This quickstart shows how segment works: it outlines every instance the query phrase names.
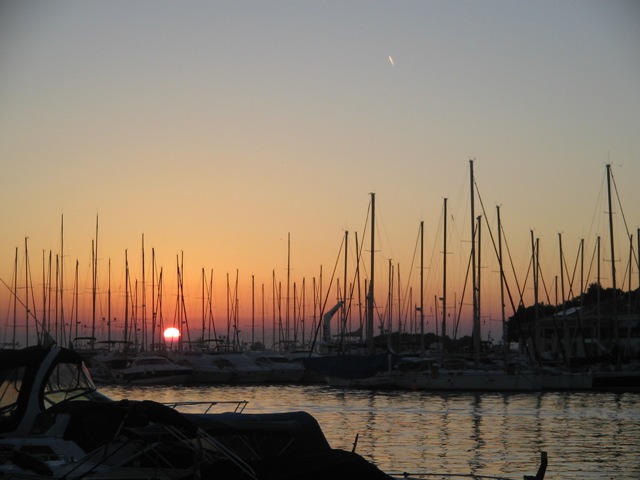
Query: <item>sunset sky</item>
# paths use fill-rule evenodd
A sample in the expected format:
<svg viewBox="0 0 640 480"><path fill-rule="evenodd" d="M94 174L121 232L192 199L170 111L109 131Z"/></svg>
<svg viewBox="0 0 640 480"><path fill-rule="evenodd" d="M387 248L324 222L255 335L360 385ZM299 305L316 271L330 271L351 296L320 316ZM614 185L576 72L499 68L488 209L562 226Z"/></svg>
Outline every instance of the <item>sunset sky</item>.
<svg viewBox="0 0 640 480"><path fill-rule="evenodd" d="M429 331L434 331L435 298L442 296L443 199L448 198L448 307L461 300L469 252L470 224L469 160L474 158L477 215L483 214L480 199L494 234L498 204L511 260L528 305L533 300L531 279L526 280L531 253L531 230L540 242L541 269L552 301L559 268L559 238L561 234L568 271L573 272L581 239L585 241L585 271L592 264L597 235L602 235L602 282L608 287L612 281L606 198L606 165L611 163L614 179L617 285L628 290L629 234L637 256L640 206L640 3L632 1L158 1L6 1L0 3L0 279L13 289L17 247L18 297L25 302L25 272L29 269L38 319L43 315L43 255L46 279L50 252L54 265L64 237L65 316L70 319L77 261L80 321L85 324L92 314L92 249L98 218L98 318L106 317L109 261L111 265L112 316L123 319L125 249L128 255L132 282L141 281L144 234L146 296L150 296L152 248L163 275L163 317L168 327L175 319L178 260L184 265L184 293L190 321L200 324L202 270L213 275L214 319L226 326L227 277L239 286L239 314L244 340L248 340L252 275L258 304L264 284L267 318L271 318L273 276L285 292L290 238L290 298L305 285L307 323L313 310L313 284L322 269L324 298L337 262L336 278L344 285L340 245L349 230L349 283L355 280L355 233L367 259L360 281L368 277L369 233L364 231L372 191L376 193L376 301L380 315L387 309L389 262L400 272L401 303L419 302L418 225L425 223L425 308ZM486 224L482 224L482 336L501 336L498 268ZM0 342L6 342L13 319L13 296L0 284ZM463 314L461 333L470 333L469 314ZM637 262L632 269L631 289L638 288ZM335 279L326 308L336 302ZM24 322L25 308L18 303L18 322ZM517 296L514 276L509 272L510 287ZM29 268L25 266L27 237Z"/></svg>

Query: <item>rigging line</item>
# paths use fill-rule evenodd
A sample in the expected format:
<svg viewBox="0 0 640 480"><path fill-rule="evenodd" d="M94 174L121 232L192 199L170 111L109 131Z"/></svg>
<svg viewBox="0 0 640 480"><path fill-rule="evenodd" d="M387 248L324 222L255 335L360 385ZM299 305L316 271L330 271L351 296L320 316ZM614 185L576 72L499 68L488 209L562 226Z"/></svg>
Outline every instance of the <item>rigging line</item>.
<svg viewBox="0 0 640 480"><path fill-rule="evenodd" d="M519 306L524 304L523 299L524 291L526 287L526 276L525 281L522 287L520 287L519 281L515 270L515 266L513 262L513 257L512 257L504 229L503 227L502 231L504 242L506 248L510 266L516 285L517 290L520 297L519 300ZM506 281L505 284L513 312L515 315L516 309L511 293L510 289ZM528 272L530 272L532 259L527 272L527 278L528 276Z"/></svg>
<svg viewBox="0 0 640 480"><path fill-rule="evenodd" d="M376 211L376 221L377 219L376 225L378 236L381 240L383 238L382 233L381 235L380 230L384 231L386 240L388 247L391 252L391 258L395 258L395 255L393 251L392 244L384 219L381 220L381 213L380 204L378 204Z"/></svg>
<svg viewBox="0 0 640 480"><path fill-rule="evenodd" d="M16 312L16 305L14 301L13 310L10 300L7 304L6 322L6 326L5 333L3 339L3 343L5 343L7 337L10 333L12 329L10 326L10 311ZM15 260L15 264L11 281L12 285L17 286L18 271L17 266L18 253L18 249L16 246ZM17 293L14 293L4 281L2 281L7 287L17 300ZM13 323L15 328L16 319L16 315L13 315ZM15 349L15 338L13 338L13 345ZM15 337L15 333L13 333L12 337Z"/></svg>
<svg viewBox="0 0 640 480"><path fill-rule="evenodd" d="M624 271L622 275L622 284L620 288L623 292L625 288L625 283L628 279L629 269L630 269L632 265L631 264L632 260L631 256L630 256L628 261L626 262ZM627 287L629 291L631 290L631 286L629 283L628 287Z"/></svg>
<svg viewBox="0 0 640 480"><path fill-rule="evenodd" d="M522 286L522 290L520 292L519 290L520 300L518 306L520 307L524 307L524 299L523 301L524 293L529 277L529 275L534 267L534 261L533 257L531 257L529 262L525 276L525 280ZM516 311L512 300L512 308L514 308L514 316L516 312Z"/></svg>
<svg viewBox="0 0 640 480"><path fill-rule="evenodd" d="M163 280L163 270L161 266L159 273L158 279L158 283L157 300L158 300L157 307L157 324L160 329L160 331L164 331L164 321L162 305L162 301L164 293Z"/></svg>
<svg viewBox="0 0 640 480"><path fill-rule="evenodd" d="M360 277L361 260L365 242L363 241L361 245L359 245L359 251L357 251L356 262L356 268L354 272L354 276L353 280L351 284L351 288L349 296L350 300L346 309L345 316L350 315L351 311L351 307L354 291ZM365 223L363 229L363 236L366 232L369 220L369 216L371 209L371 202L370 202L365 219ZM363 327L364 321L365 323L365 318L361 317L359 320L359 327ZM366 265L364 265L365 272L363 273L367 274L366 269ZM345 323L344 327L346 330L346 322Z"/></svg>
<svg viewBox="0 0 640 480"><path fill-rule="evenodd" d="M611 179L612 177L615 192L616 194L616 198L618 201L618 206L619 206L626 232L629 238L630 234L622 206L619 194L613 173L610 168Z"/></svg>
<svg viewBox="0 0 640 480"><path fill-rule="evenodd" d="M553 312L551 315L553 323L554 329L557 335L559 335L559 329L557 323L557 316L556 314L558 310L557 305L555 305ZM552 305L550 300L548 291L542 270L540 270L539 275L542 280L543 287L547 300L547 305ZM564 346L564 342L560 341L559 344L559 348L564 362L567 363L567 358Z"/></svg>
<svg viewBox="0 0 640 480"><path fill-rule="evenodd" d="M437 283L433 279L438 272L436 271L442 266L438 264L437 269L434 265L437 256L436 254L438 250L438 242L434 241L429 258L429 266L425 268L430 272L430 277L425 280L425 285L431 285ZM443 217L444 213L442 209L441 209L438 227L435 233L435 239L440 238L441 231L441 227L443 223Z"/></svg>
<svg viewBox="0 0 640 480"><path fill-rule="evenodd" d="M408 277L406 281L406 285L404 293L404 304L402 308L404 314L407 318L410 311L411 306L409 304L409 297L408 293L411 289L411 285L410 285L415 264L416 260L417 252L420 239L420 228L418 234L416 238L416 244L414 248L414 251ZM403 301L400 298L399 301Z"/></svg>
<svg viewBox="0 0 640 480"><path fill-rule="evenodd" d="M547 303L548 305L552 305L549 295L545 280L544 281L544 276L542 272L542 269L540 269L539 274L540 278L542 281L543 289L546 297Z"/></svg>
<svg viewBox="0 0 640 480"><path fill-rule="evenodd" d="M476 181L474 176L475 190L477 194L485 220L491 239L495 254L498 259L499 255L494 236L490 225L487 219L488 217L486 213L480 192ZM504 282L511 304L512 308L515 314L515 308L509 287L503 272L502 274ZM517 277L514 270L513 273L517 283ZM504 229L502 229L502 230L504 234Z"/></svg>
<svg viewBox="0 0 640 480"><path fill-rule="evenodd" d="M544 278L544 275L542 274L542 270L539 270L539 275L542 280L544 290L547 300L547 305L551 305L550 298L549 300L549 295ZM557 309L557 304L552 314L552 318L555 332L558 334L559 330L557 323L557 319L556 315ZM564 346L564 342L559 342L560 350L563 359L566 363L567 359Z"/></svg>
<svg viewBox="0 0 640 480"><path fill-rule="evenodd" d="M589 283L589 279L591 275L592 268L594 265L596 260L597 246L598 245L595 245L593 251L589 265L587 271L586 280L585 284L586 284L588 289Z"/></svg>
<svg viewBox="0 0 640 480"><path fill-rule="evenodd" d="M26 280L27 284L27 299L30 291L31 295L31 303L34 310L37 308L35 300L35 294L33 286L33 277L31 273L30 262L28 255L26 261L26 266L28 273ZM36 338L40 338L40 328L42 328L42 325L39 326L37 321L36 323Z"/></svg>
<svg viewBox="0 0 640 480"><path fill-rule="evenodd" d="M19 297L18 297L16 292L2 279L0 279L0 280L14 297L22 306L26 308L26 306ZM33 319L39 327L43 329L43 331L49 334L49 332L43 327L41 322L38 319L31 309L30 310L29 308L28 313Z"/></svg>
<svg viewBox="0 0 640 480"><path fill-rule="evenodd" d="M566 262L566 258L563 254L561 257L562 263L569 282L569 286L568 297L570 298L575 296L573 289L573 284L575 279L575 275L577 267L577 263L579 258L579 251L576 260L576 261L572 275L570 277L568 267Z"/></svg>
<svg viewBox="0 0 640 480"><path fill-rule="evenodd" d="M349 294L349 302L347 303L345 298L346 309L345 310L345 316L342 323L341 338L346 332L346 319L350 317L351 313L351 309L352 305L354 292L359 275L360 261L360 252L357 253L356 268L354 274L354 280L351 282ZM363 318L360 318L359 321L361 327L363 323Z"/></svg>
<svg viewBox="0 0 640 480"><path fill-rule="evenodd" d="M208 326L209 334L213 329L214 338L217 338L217 334L215 325L215 321L213 313L213 269L211 269L210 274L210 280L207 285L207 294L208 316ZM206 276L205 281L206 283ZM209 336L210 339L210 333Z"/></svg>
<svg viewBox="0 0 640 480"><path fill-rule="evenodd" d="M600 230L600 224L599 219L602 218L599 207L602 206L606 184L606 170L603 174L600 189L600 191L596 200L596 206L593 214L589 231L587 238L590 238L593 231L595 230L596 232ZM596 223L596 219L598 224L594 230L594 224Z"/></svg>
<svg viewBox="0 0 640 480"><path fill-rule="evenodd" d="M464 303L464 299L469 279L469 272L471 268L472 264L472 257L473 256L469 255L465 277L465 281L463 285L462 295L460 301L458 312L458 315L456 320L453 339L455 340L457 338L457 334L461 317L461 313ZM443 315L446 319L446 313L444 310Z"/></svg>
<svg viewBox="0 0 640 480"><path fill-rule="evenodd" d="M367 231L367 227L369 226L369 220L371 212L371 203L370 201L368 208L364 226L363 231L363 240L365 237L365 235ZM364 243L364 240L360 246L360 253L359 258L362 258L361 254L364 249L365 242ZM365 263L362 267L365 275L368 275L367 268L366 270L366 265Z"/></svg>
<svg viewBox="0 0 640 480"><path fill-rule="evenodd" d="M323 324L323 318L328 299L331 293L333 282L335 278L337 268L341 255L342 249L344 245L344 236L341 242L341 244L338 255L337 255L329 285L327 289L327 293L323 302L319 316L319 320L315 330L312 343L310 349L309 356L311 356L311 352L314 350L320 328L322 328Z"/></svg>
<svg viewBox="0 0 640 480"><path fill-rule="evenodd" d="M567 299L565 303L571 303L575 300L576 296L573 290L573 283L575 279L575 275L577 268L578 260L580 257L580 251L583 247L583 242L581 242L581 246L576 257L576 262L574 266L574 271L572 276L569 280L569 294L570 299ZM580 310L576 310L577 327L574 334L573 339L575 340L578 336L583 335L583 327L579 311ZM566 262L566 258L563 254L561 258L562 259L567 276L569 278L568 271ZM581 290L580 294L584 293ZM584 341L583 344L584 347Z"/></svg>
<svg viewBox="0 0 640 480"><path fill-rule="evenodd" d="M504 270L504 265L502 265L502 269L501 274L512 309L513 313L516 311L515 306L509 285ZM509 255L510 263L512 267L512 274L516 282L516 285L519 290L519 284L513 263L510 254L504 229L501 224L499 227L501 230L505 244L507 248L507 254ZM485 214L485 221L489 230L492 241L494 241L492 232ZM498 253L494 242L494 250L498 259L499 257Z"/></svg>
<svg viewBox="0 0 640 480"><path fill-rule="evenodd" d="M384 326L384 322L385 320L383 314L385 313L383 312L382 316L377 307L377 302L375 302L375 294L374 296L373 309L374 310L372 313L374 317L377 314L379 325L380 323L383 327ZM371 229L376 229L376 228L378 222L375 223L377 224L371 224ZM378 234L379 239L381 236L379 228L376 230ZM372 211L371 210L371 201L370 203L368 212ZM378 272L380 271L379 269Z"/></svg>
<svg viewBox="0 0 640 480"><path fill-rule="evenodd" d="M191 340L189 323L187 313L185 300L184 293L184 267L181 259L180 282L179 288L180 294L180 302L184 323L186 327L187 335L187 340L191 345ZM142 318L143 322L146 319ZM236 291L237 289L237 282L236 284ZM237 274L236 277L237 280Z"/></svg>
<svg viewBox="0 0 640 480"><path fill-rule="evenodd" d="M364 242L360 245L356 255L356 268L354 272L354 278L351 284L349 295L349 300L348 304L344 298L346 306L345 312L345 316L343 320L340 335L341 339L340 344L342 343L342 340L346 333L346 319L350 317L352 304L354 296L354 291L359 281L360 275L360 264L361 254L364 247ZM364 325L365 318L360 315L359 322L359 328L362 329ZM366 230L366 226L367 222L365 222L365 232ZM359 306L362 304L358 304ZM356 234L357 237L357 231Z"/></svg>
<svg viewBox="0 0 640 480"><path fill-rule="evenodd" d="M429 265L424 268L430 273L425 279L425 297L431 297L429 286L438 284L436 283L435 278L438 274L442 265L436 262L439 243L434 241L431 251L431 255L429 255ZM437 229L435 233L435 238L440 238L443 222L444 224L444 209L441 209ZM434 295L441 297L442 294L438 295L434 291ZM434 290L438 287L432 287ZM428 316L425 312L425 318ZM433 265L437 265L437 267Z"/></svg>
<svg viewBox="0 0 640 480"><path fill-rule="evenodd" d="M342 326L340 333L340 339L341 337L340 346L343 338L346 331L346 320L351 314L352 301L355 289L360 277L360 272L361 264L360 260L362 257L362 252L364 248L364 241L359 247L359 249L356 253L356 268L353 275L354 275L349 294L349 300L348 305L345 298L345 318L343 319ZM362 231L366 233L366 231L369 219L369 215L371 210L371 201L368 207L367 214L365 218L365 223ZM365 319L361 316L359 320L359 329L364 326ZM340 250L338 258L340 257L341 248ZM364 266L366 276L366 266ZM348 248L346 244L344 248ZM344 237L343 242L344 244Z"/></svg>

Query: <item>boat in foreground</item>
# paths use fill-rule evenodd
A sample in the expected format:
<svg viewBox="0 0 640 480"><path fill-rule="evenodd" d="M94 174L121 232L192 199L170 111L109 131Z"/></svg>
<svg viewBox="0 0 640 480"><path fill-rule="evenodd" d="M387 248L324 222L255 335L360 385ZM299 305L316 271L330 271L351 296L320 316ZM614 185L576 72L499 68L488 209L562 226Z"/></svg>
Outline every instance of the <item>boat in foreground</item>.
<svg viewBox="0 0 640 480"><path fill-rule="evenodd" d="M61 348L36 346L20 350L0 350L0 477L11 479L83 479L232 480L248 479L265 480L293 480L348 479L389 480L393 478L354 452L331 448L316 420L306 412L248 414L243 412L244 402L238 402L236 408L220 413L194 412L193 408L199 403L209 408L216 402L188 402L187 409L180 411L181 404L163 404L151 401L112 400L98 392L79 353ZM545 475L542 467L535 479L541 480Z"/></svg>

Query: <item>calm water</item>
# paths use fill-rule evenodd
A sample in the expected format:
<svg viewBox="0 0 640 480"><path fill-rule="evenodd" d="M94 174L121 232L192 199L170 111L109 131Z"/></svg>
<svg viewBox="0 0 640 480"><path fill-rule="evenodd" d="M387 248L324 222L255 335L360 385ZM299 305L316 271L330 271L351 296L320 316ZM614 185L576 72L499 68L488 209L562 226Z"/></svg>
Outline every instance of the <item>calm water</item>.
<svg viewBox="0 0 640 480"><path fill-rule="evenodd" d="M548 451L549 463L546 478L558 480L597 479L640 479L640 394L576 393L492 394L452 394L413 392L377 392L332 389L324 386L218 386L210 387L105 387L100 389L112 398L149 399L162 402L208 400L248 400L247 413L277 412L303 410L315 415L332 447L350 450L358 433L357 451L388 472L473 473L479 475L499 475L520 479L526 474L536 474L541 450Z"/></svg>

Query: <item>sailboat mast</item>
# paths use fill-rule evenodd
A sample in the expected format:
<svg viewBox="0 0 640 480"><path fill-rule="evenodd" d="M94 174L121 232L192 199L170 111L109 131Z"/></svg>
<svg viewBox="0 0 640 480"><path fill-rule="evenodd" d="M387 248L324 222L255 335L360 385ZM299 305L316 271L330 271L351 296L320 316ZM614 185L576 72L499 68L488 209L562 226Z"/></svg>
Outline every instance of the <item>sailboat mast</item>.
<svg viewBox="0 0 640 480"><path fill-rule="evenodd" d="M123 337L123 341L125 342L125 345L128 340L129 316L129 274L128 257L128 253L125 248L125 313Z"/></svg>
<svg viewBox="0 0 640 480"><path fill-rule="evenodd" d="M388 270L388 284L389 286L388 291L387 312L388 310L387 332L386 336L387 340L387 345L389 349L391 345L392 323L393 288L394 272L391 258L388 262L389 265Z"/></svg>
<svg viewBox="0 0 640 480"><path fill-rule="evenodd" d="M266 346L265 339L265 287L263 282L261 285L261 309L262 331L262 343L263 347Z"/></svg>
<svg viewBox="0 0 640 480"><path fill-rule="evenodd" d="M306 277L303 277L302 282L301 303L302 301L300 316L301 314L301 345L305 345L306 313L306 298L307 294L306 285Z"/></svg>
<svg viewBox="0 0 640 480"><path fill-rule="evenodd" d="M533 230L530 231L532 257L531 259L532 263L534 296L534 314L535 336L537 344L536 348L540 349L541 345L539 318L539 288L538 277L539 273L538 266L538 262L537 239L535 239Z"/></svg>
<svg viewBox="0 0 640 480"><path fill-rule="evenodd" d="M608 203L608 210L609 226L610 240L611 260L612 282L612 287L614 291L614 306L615 304L616 276L615 269L615 252L614 245L613 222L612 208L611 191L611 165L607 163L606 167L607 171L607 181Z"/></svg>
<svg viewBox="0 0 640 480"><path fill-rule="evenodd" d="M442 306L443 310L442 319L442 353L446 354L446 319L447 297L447 198L444 198L443 223L443 287Z"/></svg>
<svg viewBox="0 0 640 480"><path fill-rule="evenodd" d="M78 335L79 315L79 262L76 258L75 273L74 291L75 305L75 321L73 321L73 309L72 312L72 325L74 329L75 334L75 338L77 338L79 334Z"/></svg>
<svg viewBox="0 0 640 480"><path fill-rule="evenodd" d="M473 311L473 340L476 363L479 363L480 345L480 326L478 306L477 283L476 258L475 233L475 224L476 220L475 215L475 203L474 180L473 160L469 160L470 170L470 197L471 217L471 253L472 275L472 289Z"/></svg>
<svg viewBox="0 0 640 480"><path fill-rule="evenodd" d="M358 298L357 302L358 308L358 314L359 336L359 342L362 343L363 336L362 331L363 331L362 324L363 324L362 311L361 295L362 293L361 289L360 272L360 259L361 251L359 245L357 230L355 233L356 257L356 283L358 291Z"/></svg>
<svg viewBox="0 0 640 480"><path fill-rule="evenodd" d="M341 309L342 313L341 315L342 319L340 330L341 342L345 331L346 324L347 300L347 286L348 282L347 278L348 270L348 239L349 233L346 229L344 242L345 246L344 262L343 285L343 298L344 302Z"/></svg>
<svg viewBox="0 0 640 480"><path fill-rule="evenodd" d="M59 291L60 305L60 314L61 336L64 337L66 331L65 329L64 306L64 217L65 216L61 215L61 247L60 258L59 283L60 287ZM66 343L66 339L63 338L63 344Z"/></svg>
<svg viewBox="0 0 640 480"><path fill-rule="evenodd" d="M371 246L370 259L370 269L369 292L367 300L367 337L368 353L373 355L374 348L373 337L374 315L374 269L375 263L374 259L375 245L375 193L371 192L371 238L370 242Z"/></svg>
<svg viewBox="0 0 640 480"><path fill-rule="evenodd" d="M58 323L59 318L58 313L59 315L58 302L59 298L58 296L60 276L59 275L59 256L60 255L56 254L55 287L55 300L54 304L55 318L55 334L54 339L64 345L64 325L60 325L60 333L58 332L59 322Z"/></svg>
<svg viewBox="0 0 640 480"><path fill-rule="evenodd" d="M288 233L287 256L287 294L285 302L286 311L285 314L285 323L286 327L285 340L287 343L290 339L289 333L290 325L290 316L289 318L290 310L290 233Z"/></svg>
<svg viewBox="0 0 640 480"><path fill-rule="evenodd" d="M48 326L47 331L51 333L51 306L52 284L52 252L50 249L49 253L48 272L48 278L47 282L48 284L47 307L47 313L46 318L47 316ZM55 335L54 340L55 342Z"/></svg>
<svg viewBox="0 0 640 480"><path fill-rule="evenodd" d="M43 250L42 263L42 283L43 291L42 289L43 307L42 323L43 335L43 340L46 331L47 333L47 293L46 289L47 285L46 278L46 252L47 251Z"/></svg>
<svg viewBox="0 0 640 480"><path fill-rule="evenodd" d="M398 320L398 331L399 335L402 334L403 328L402 313L401 290L401 279L400 262L397 265L397 290Z"/></svg>
<svg viewBox="0 0 640 480"><path fill-rule="evenodd" d="M26 317L25 318L26 346L29 347L29 271L28 248L28 237L25 237L25 286L26 298L25 307L26 311L25 313Z"/></svg>
<svg viewBox="0 0 640 480"><path fill-rule="evenodd" d="M107 313L107 317L108 343L110 349L111 347L111 261L109 258L108 265L108 298Z"/></svg>
<svg viewBox="0 0 640 480"><path fill-rule="evenodd" d="M147 337L146 312L146 291L145 268L145 259L144 238L144 234L142 234L141 244L142 252L142 277L141 294L142 292L141 319L142 339L141 341L143 350L146 350Z"/></svg>
<svg viewBox="0 0 640 480"><path fill-rule="evenodd" d="M163 267L160 267L158 275L158 287L156 297L156 306L154 316L155 320L158 330L158 343L162 344L164 339L163 332L164 328L164 324L162 312L163 284Z"/></svg>
<svg viewBox="0 0 640 480"><path fill-rule="evenodd" d="M559 248L560 274L561 296L562 303L563 307L563 312L565 308L565 292L564 279L563 258L563 254L562 237L561 233L558 234L559 240Z"/></svg>
<svg viewBox="0 0 640 480"><path fill-rule="evenodd" d="M500 288L501 310L502 334L502 339L504 355L506 356L508 352L507 331L505 313L504 288L504 274L503 265L502 242L502 232L500 212L500 206L495 207L497 211L498 233L498 249L500 277Z"/></svg>
<svg viewBox="0 0 640 480"><path fill-rule="evenodd" d="M631 312L631 296L630 292L631 292L632 271L633 249L633 236L632 233L629 237L629 254L628 285L628 289L629 293L628 298L628 311Z"/></svg>
<svg viewBox="0 0 640 480"><path fill-rule="evenodd" d="M420 221L420 226L420 295L420 305L419 309L420 313L420 353L425 354L424 330L424 221Z"/></svg>
<svg viewBox="0 0 640 480"><path fill-rule="evenodd" d="M160 339L157 343L155 338L156 332L156 324L157 318L156 314L157 310L156 307L155 284L156 273L155 270L156 265L155 258L155 248L152 246L151 273L152 276L151 289L152 316L151 321L151 346L152 350L154 349L156 344L160 346Z"/></svg>
<svg viewBox="0 0 640 480"><path fill-rule="evenodd" d="M227 307L227 334L226 338L227 342L226 348L229 349L230 347L230 339L231 327L230 294L230 287L229 274L227 271L226 278L226 283L227 293L226 297Z"/></svg>
<svg viewBox="0 0 640 480"><path fill-rule="evenodd" d="M477 257L478 261L477 270L477 306L478 328L478 332L480 332L481 314L481 257L482 259L481 250L481 220L482 216L477 216ZM479 341L480 343L480 337L478 337Z"/></svg>
<svg viewBox="0 0 640 480"><path fill-rule="evenodd" d="M14 302L13 313L13 321L12 344L12 348L16 349L17 345L16 343L17 321L17 307L18 275L18 247L16 247L14 269L14 281L13 298Z"/></svg>
<svg viewBox="0 0 640 480"><path fill-rule="evenodd" d="M240 341L238 325L239 307L238 287L239 281L239 271L240 270L236 269L236 275L234 291L234 307L235 305L234 312L234 345L236 345L239 350L240 347Z"/></svg>
<svg viewBox="0 0 640 480"><path fill-rule="evenodd" d="M92 316L91 337L95 339L95 321L96 299L96 293L95 295L96 287L95 269L96 255L96 251L95 253L96 248L95 241L92 240L92 301ZM93 340L89 340L91 345L93 344Z"/></svg>
<svg viewBox="0 0 640 480"><path fill-rule="evenodd" d="M616 302L617 292L615 260L614 238L613 223L613 216L611 194L611 164L606 164L607 178L608 209L609 225L610 242L611 260L612 290L612 306L614 329L614 335L616 346L619 344L619 333L617 317L617 306Z"/></svg>
<svg viewBox="0 0 640 480"><path fill-rule="evenodd" d="M98 247L98 216L96 216L95 242L93 254L92 277L93 277L92 294L92 322L91 347L94 348L95 336L96 312L96 302L97 280L97 269Z"/></svg>
<svg viewBox="0 0 640 480"><path fill-rule="evenodd" d="M584 300L584 244L584 240L582 237L580 240L579 252L580 254L579 260L580 258L580 308L583 308Z"/></svg>
<svg viewBox="0 0 640 480"><path fill-rule="evenodd" d="M276 296L277 294L276 287L275 270L272 270L272 330L272 345L275 345L278 339L276 329Z"/></svg>
<svg viewBox="0 0 640 480"><path fill-rule="evenodd" d="M211 339L211 332L213 329L214 338L218 339L217 338L217 334L213 317L212 302L213 304L213 268L210 271L210 279L208 287L208 308L207 339Z"/></svg>

